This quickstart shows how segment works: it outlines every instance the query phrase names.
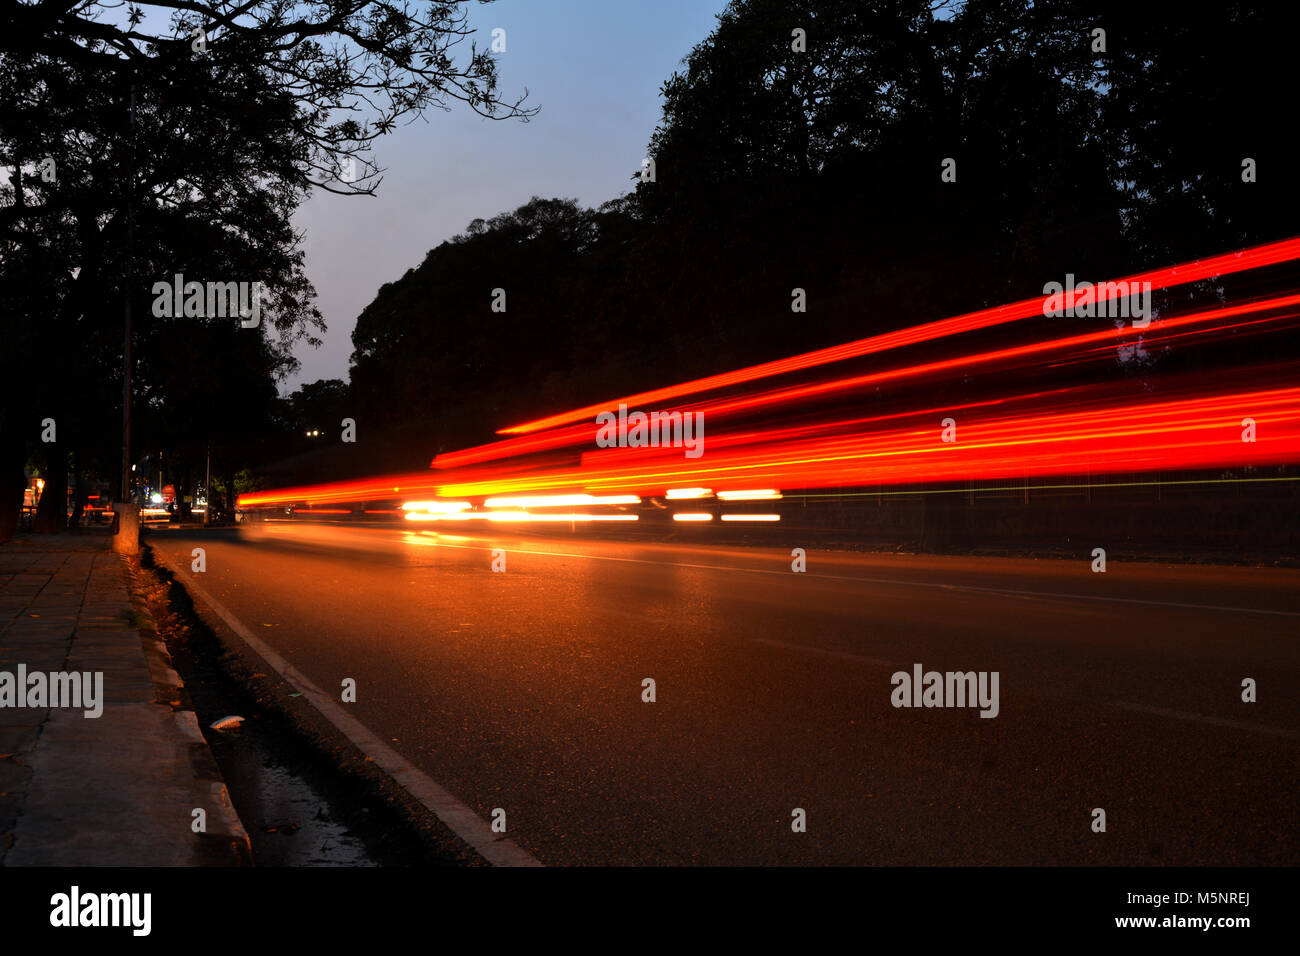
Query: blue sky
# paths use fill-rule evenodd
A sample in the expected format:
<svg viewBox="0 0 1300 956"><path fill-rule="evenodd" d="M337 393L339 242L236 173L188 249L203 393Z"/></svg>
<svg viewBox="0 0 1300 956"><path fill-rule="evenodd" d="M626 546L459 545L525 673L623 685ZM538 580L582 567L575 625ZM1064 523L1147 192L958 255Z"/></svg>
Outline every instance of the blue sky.
<svg viewBox="0 0 1300 956"><path fill-rule="evenodd" d="M530 122L486 120L457 105L449 113L435 112L378 140L373 158L386 172L376 197L344 197L317 191L299 211L294 222L304 236L308 275L318 291L318 305L329 327L321 348L298 347L302 370L286 384L287 389L321 378L346 378L354 320L384 282L393 281L421 261L429 249L462 230L470 220L513 209L535 195L573 198L592 206L628 191L660 114L659 88L692 47L711 32L726 0L663 0L646 6L626 0L499 0L468 7L480 47L489 45L493 28L505 29L507 49L497 57L502 97L510 98L528 88L529 103L542 109Z"/></svg>

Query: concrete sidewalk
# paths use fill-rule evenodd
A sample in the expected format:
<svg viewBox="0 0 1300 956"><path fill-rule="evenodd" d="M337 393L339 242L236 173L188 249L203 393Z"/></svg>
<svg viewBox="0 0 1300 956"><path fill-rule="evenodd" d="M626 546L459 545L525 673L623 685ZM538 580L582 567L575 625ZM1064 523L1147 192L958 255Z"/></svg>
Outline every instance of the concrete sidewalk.
<svg viewBox="0 0 1300 956"><path fill-rule="evenodd" d="M250 862L249 839L234 810L216 764L165 649L150 629L136 629L148 620L132 602L128 559L110 552L108 533L90 530L78 534L21 536L0 546L0 866L110 866L240 865ZM39 700L15 686L21 665L27 674L63 672L102 673L102 715L88 718L86 706L47 706L67 701ZM206 833L194 833L195 809L206 814Z"/></svg>

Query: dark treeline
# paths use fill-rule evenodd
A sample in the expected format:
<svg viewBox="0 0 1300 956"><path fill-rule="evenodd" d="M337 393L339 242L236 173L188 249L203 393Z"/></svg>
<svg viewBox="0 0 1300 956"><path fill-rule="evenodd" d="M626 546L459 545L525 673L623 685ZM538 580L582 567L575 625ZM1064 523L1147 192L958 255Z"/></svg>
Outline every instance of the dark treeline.
<svg viewBox="0 0 1300 956"><path fill-rule="evenodd" d="M369 429L365 450L318 460L321 473L424 467L433 452L489 440L496 428L554 411L1027 296L1069 273L1096 280L1295 234L1300 190L1290 168L1291 133L1278 112L1279 92L1293 88L1284 33L1261 6L1233 3L1176 12L1142 4L993 1L935 6L923 0L735 0L663 88L663 117L649 144L653 182L634 169L631 193L590 210L569 199L536 199L511 212L475 221L396 281L383 286L356 323L350 402ZM791 312L794 288L806 290L807 312ZM955 182L940 178L945 158L955 159ZM494 289L505 290L505 312L491 310ZM1243 181L1245 159L1255 162L1256 182Z"/></svg>

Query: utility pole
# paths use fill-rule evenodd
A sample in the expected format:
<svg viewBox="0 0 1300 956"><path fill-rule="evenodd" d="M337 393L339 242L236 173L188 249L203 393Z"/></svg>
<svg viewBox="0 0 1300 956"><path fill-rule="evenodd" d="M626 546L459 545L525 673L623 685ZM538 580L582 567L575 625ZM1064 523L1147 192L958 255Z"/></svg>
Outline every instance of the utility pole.
<svg viewBox="0 0 1300 956"><path fill-rule="evenodd" d="M132 348L132 295L133 213L134 176L135 86L133 78L130 87L130 132L128 150L128 167L126 205L126 218L127 238L124 277L124 341L123 432L121 486L119 500L125 504L131 501L130 486L131 446Z"/></svg>
<svg viewBox="0 0 1300 956"><path fill-rule="evenodd" d="M205 494L205 507L203 521L204 526L209 524L212 505L212 498L210 490L210 476L211 442L209 438L207 443L204 492Z"/></svg>
<svg viewBox="0 0 1300 956"><path fill-rule="evenodd" d="M133 268L133 205L135 186L135 79L132 71L129 98L129 120L125 208L127 240L123 273L124 299L123 424L121 478L118 500L115 504L112 547L115 552L131 555L138 553L139 544L140 508L132 503L131 487L132 311Z"/></svg>

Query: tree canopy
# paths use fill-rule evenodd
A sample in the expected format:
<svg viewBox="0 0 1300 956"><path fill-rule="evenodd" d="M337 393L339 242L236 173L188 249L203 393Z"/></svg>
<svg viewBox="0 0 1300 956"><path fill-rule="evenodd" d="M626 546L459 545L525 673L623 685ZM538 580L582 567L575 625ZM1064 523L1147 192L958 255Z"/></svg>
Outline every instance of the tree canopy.
<svg viewBox="0 0 1300 956"><path fill-rule="evenodd" d="M134 314L136 449L163 445L183 458L216 445L228 474L276 426L276 384L297 366L290 349L298 341L313 343L323 326L290 217L314 187L344 193L373 193L382 173L369 158L369 145L404 119L460 105L490 117L527 119L532 109L498 97L494 59L474 44L465 3L307 2L260 0L234 5L204 0L131 4L3 0L0 4L0 164L10 172L0 191L0 276L6 348L0 362L0 537L11 527L28 455L49 474L48 486L59 487L69 461L115 476L112 461L121 406L123 312L128 301ZM186 281L256 284L267 292L260 324L251 329L230 316L153 315L151 287L179 275ZM61 496L52 495L48 527L62 525ZM46 419L58 422L57 441L37 440Z"/></svg>
<svg viewBox="0 0 1300 956"><path fill-rule="evenodd" d="M734 0L662 87L663 117L649 139L653 175L631 170L632 192L593 210L569 200L535 198L515 211L476 221L378 293L358 318L351 387L372 421L402 429L403 466L416 466L437 448L482 439L513 420L1039 293L1045 281L1074 273L1099 278L1285 236L1291 231L1300 188L1289 174L1285 125L1271 114L1270 90L1286 88L1285 38L1250 4L1231 3L1185 17L1110 2L994 0L934 4L923 0ZM1266 180L1242 181L1246 157L1271 171ZM507 292L507 312L489 309L494 288ZM806 290L807 312L791 313L795 288Z"/></svg>

